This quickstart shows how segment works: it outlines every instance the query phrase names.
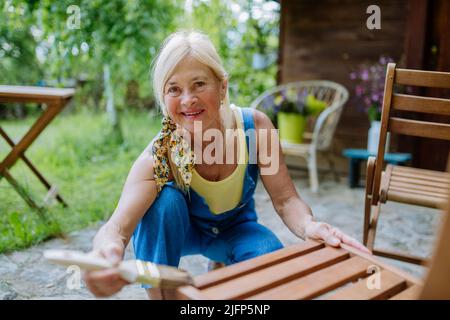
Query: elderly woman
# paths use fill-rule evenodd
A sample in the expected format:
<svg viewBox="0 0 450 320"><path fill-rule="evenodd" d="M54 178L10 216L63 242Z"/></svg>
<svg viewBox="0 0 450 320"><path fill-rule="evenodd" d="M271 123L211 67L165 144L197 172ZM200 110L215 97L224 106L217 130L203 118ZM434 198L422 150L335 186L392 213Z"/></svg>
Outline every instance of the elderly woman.
<svg viewBox="0 0 450 320"><path fill-rule="evenodd" d="M181 257L185 255L200 254L227 265L246 260L282 248L282 244L272 231L258 223L253 196L259 174L277 212L287 227L299 238L321 240L332 246L338 246L342 242L367 252L365 247L329 224L315 221L310 208L299 196L289 175L279 145L274 126L265 114L253 109L235 107L229 103L227 74L213 45L206 35L198 32L177 32L170 36L164 43L154 64L153 71L154 93L164 116L161 131L136 160L130 171L117 207L109 220L99 231L93 240L93 252L117 263L123 258L124 250L132 237L136 258L160 264L178 266ZM85 280L88 287L95 296L107 296L118 292L127 282L121 279L116 269L85 273ZM150 298L160 297L160 292L155 288L148 288ZM247 134L229 134L235 131Z"/></svg>

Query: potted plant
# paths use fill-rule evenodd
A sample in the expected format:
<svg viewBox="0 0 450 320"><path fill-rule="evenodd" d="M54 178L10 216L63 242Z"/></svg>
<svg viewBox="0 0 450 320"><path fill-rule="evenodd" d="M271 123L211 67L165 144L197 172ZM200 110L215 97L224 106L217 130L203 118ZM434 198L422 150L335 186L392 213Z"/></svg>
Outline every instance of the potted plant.
<svg viewBox="0 0 450 320"><path fill-rule="evenodd" d="M265 112L279 130L280 141L285 142L299 144L303 142L303 136L306 126L307 120L309 116L316 116L326 108L326 102L317 99L311 94L304 94L294 89L284 90L276 94L267 96L263 101L262 105Z"/></svg>
<svg viewBox="0 0 450 320"><path fill-rule="evenodd" d="M394 61L390 57L381 56L377 62L372 64L362 64L359 66L357 71L350 73L350 78L356 82L355 88L355 94L360 103L360 110L361 110L367 113L370 126L368 133L367 148L369 153L376 154L378 149L378 145L381 126L381 115L384 92L385 79L387 64ZM386 152L389 148L389 136L387 139Z"/></svg>

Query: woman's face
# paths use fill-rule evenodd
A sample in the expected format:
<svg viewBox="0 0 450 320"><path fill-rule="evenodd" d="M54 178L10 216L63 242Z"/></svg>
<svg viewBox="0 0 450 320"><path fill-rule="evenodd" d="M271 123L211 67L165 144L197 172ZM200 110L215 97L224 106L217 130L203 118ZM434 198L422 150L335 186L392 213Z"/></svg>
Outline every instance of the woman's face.
<svg viewBox="0 0 450 320"><path fill-rule="evenodd" d="M173 73L166 83L164 89L164 102L167 108L167 112L173 121L185 129L192 133L194 132L194 121L201 121L203 131L209 128L220 128L221 123L219 110L221 101L225 96L226 88L227 84L226 80L221 81L215 75L212 70L191 56L187 56L178 64Z"/></svg>

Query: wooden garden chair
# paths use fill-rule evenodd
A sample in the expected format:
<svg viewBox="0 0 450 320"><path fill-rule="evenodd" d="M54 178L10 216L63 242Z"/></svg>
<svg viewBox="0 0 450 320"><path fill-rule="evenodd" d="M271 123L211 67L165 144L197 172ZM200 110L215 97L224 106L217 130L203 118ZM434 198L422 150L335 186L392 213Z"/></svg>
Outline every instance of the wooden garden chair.
<svg viewBox="0 0 450 320"><path fill-rule="evenodd" d="M383 155L385 151L387 132L413 136L446 140L450 141L450 124L423 120L419 121L409 119L399 112L405 111L450 116L450 99L436 98L395 93L393 85L401 85L437 88L450 88L450 73L402 69L398 69L394 63L390 63L387 67L382 113L380 139L377 156L369 158L368 162L366 184L363 242L374 254L417 264L424 264L424 258L374 248L376 230L382 204L390 201L441 209L447 201L450 187L450 174L447 172L427 170L389 164L384 169Z"/></svg>
<svg viewBox="0 0 450 320"><path fill-rule="evenodd" d="M194 300L221 299L268 299L389 299L393 300L408 299L450 299L450 221L450 211L449 208L443 218L433 259L424 281L381 261L372 255L365 254L345 245L337 249L314 241L307 241L287 247L271 253L200 275L194 278L194 285L178 287L173 296L165 295L169 299L190 299Z"/></svg>
<svg viewBox="0 0 450 320"><path fill-rule="evenodd" d="M337 181L338 177L334 164L330 154L331 143L344 106L348 99L348 92L346 88L339 84L331 81L321 80L313 80L309 81L302 81L289 83L278 86L268 90L263 93L253 101L250 107L260 109L263 102L268 96L277 94L285 90L295 90L302 94L312 94L318 99L326 102L327 107L318 117L311 132L305 132L304 140L309 140L309 143L295 144L282 142L281 146L284 154L296 157L304 158L307 162L310 182L310 187L313 192L317 192L319 187L317 167L317 153L320 152L324 155L328 162L331 170L334 174Z"/></svg>

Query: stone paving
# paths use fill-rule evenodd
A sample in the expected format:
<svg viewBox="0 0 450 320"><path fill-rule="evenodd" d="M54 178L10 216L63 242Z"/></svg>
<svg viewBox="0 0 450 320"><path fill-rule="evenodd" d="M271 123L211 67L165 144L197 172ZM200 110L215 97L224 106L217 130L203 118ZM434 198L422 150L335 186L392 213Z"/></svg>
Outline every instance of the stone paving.
<svg viewBox="0 0 450 320"><path fill-rule="evenodd" d="M90 250L92 239L102 223L98 223L90 227L70 234L66 239L53 239L28 249L7 254L0 255L0 299L96 299L81 283L81 288L71 288L67 286L71 274L66 273L66 269L47 263L42 257L42 252L47 249L61 248L86 251ZM380 220L377 238L377 247L413 253L422 256L430 256L435 237L435 231L440 220L440 213L436 210L400 204L392 203L384 206ZM355 238L361 239L363 218L364 192L363 188L355 189L349 189L344 180L338 183L325 180L321 185L319 193L313 194L308 188L306 175L302 173L293 180L301 196L312 208L317 219L334 225ZM269 197L259 180L255 198L260 222L275 232L282 242L286 245L301 241L294 236L282 222L274 210ZM180 266L195 275L206 272L208 260L200 255L183 257ZM130 285L117 294L107 299L147 299L146 292L137 285ZM424 275L424 268L391 260L383 259L419 277ZM126 258L133 258L132 247L128 246L126 253Z"/></svg>

